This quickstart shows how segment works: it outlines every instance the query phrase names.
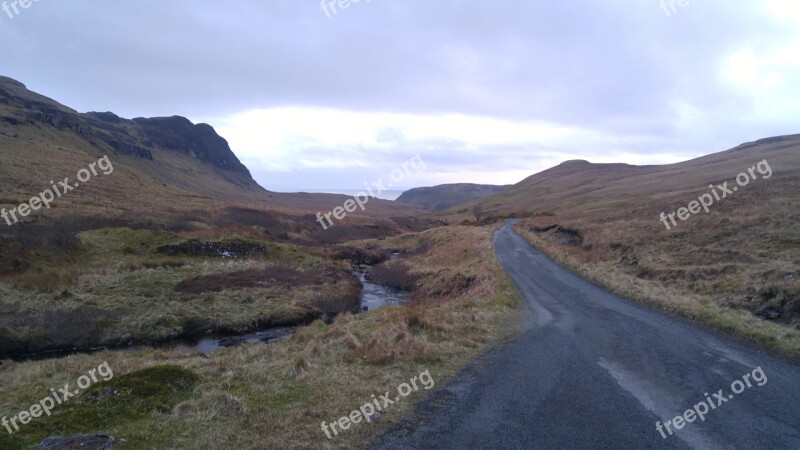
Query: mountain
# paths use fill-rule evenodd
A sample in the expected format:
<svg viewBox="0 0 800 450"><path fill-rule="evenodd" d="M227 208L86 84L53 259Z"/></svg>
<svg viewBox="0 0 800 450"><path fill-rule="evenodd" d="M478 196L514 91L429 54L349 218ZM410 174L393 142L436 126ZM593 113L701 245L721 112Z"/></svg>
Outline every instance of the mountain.
<svg viewBox="0 0 800 450"><path fill-rule="evenodd" d="M432 212L441 211L460 204L484 198L496 194L505 190L508 186L469 184L449 184L432 187L424 187L412 189L404 192L396 201L402 203L421 207L424 210Z"/></svg>
<svg viewBox="0 0 800 450"><path fill-rule="evenodd" d="M206 124L193 124L187 119L179 116L156 118L138 118L131 121L122 119L112 113L92 113L83 115L96 129L105 131L97 134L101 139L120 152L151 159L149 152L141 147L157 147L182 153L221 169L242 174L250 178L250 172L232 152L226 140L219 136L212 127ZM130 141L132 136L140 142L142 146L131 145ZM136 133L130 134L129 129L134 129Z"/></svg>
<svg viewBox="0 0 800 450"><path fill-rule="evenodd" d="M103 155L139 173L133 175L140 183L149 184L153 182L200 196L224 199L241 199L244 194L265 193L231 150L227 142L207 124L193 124L187 119L179 117L125 120L112 113L79 113L48 98L29 90L21 83L6 77L0 77L0 146L3 158L23 167L33 166L50 176L60 179L75 172L91 160ZM154 186L148 187L164 195L186 195L186 192L167 192ZM18 178L20 170L3 174L5 182ZM31 182L30 173L26 173L26 181ZM127 197L136 196L134 192L129 192ZM41 184L46 187L46 180L42 179Z"/></svg>
<svg viewBox="0 0 800 450"><path fill-rule="evenodd" d="M29 90L20 82L0 75L0 206L13 207L29 201L31 197L50 187L50 180L76 179L76 173L105 155L113 165L113 174L95 176L89 182L55 202L52 208L38 214L46 217L81 216L98 216L163 222L169 217L177 217L196 210L215 211L232 207L267 209L296 216L329 212L350 198L339 195L268 192L257 183L223 138L208 124L194 124L183 116L125 119L111 112L80 113L49 98ZM383 200L371 199L369 208L354 215L382 218L412 215L417 209ZM315 219L302 220L316 226Z"/></svg>

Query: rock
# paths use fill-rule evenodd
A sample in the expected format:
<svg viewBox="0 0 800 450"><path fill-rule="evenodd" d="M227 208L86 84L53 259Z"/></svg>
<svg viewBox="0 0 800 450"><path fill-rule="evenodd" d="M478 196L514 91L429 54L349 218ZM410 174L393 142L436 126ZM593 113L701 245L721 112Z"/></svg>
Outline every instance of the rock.
<svg viewBox="0 0 800 450"><path fill-rule="evenodd" d="M628 255L624 255L616 265L631 266L635 267L639 265L639 261L638 256L634 256L632 257Z"/></svg>
<svg viewBox="0 0 800 450"><path fill-rule="evenodd" d="M124 444L127 440L119 439L105 435L80 435L71 437L49 437L43 440L38 446L38 450L108 450L113 449L115 444Z"/></svg>
<svg viewBox="0 0 800 450"><path fill-rule="evenodd" d="M104 399L110 397L118 395L118 391L106 386L101 389L100 395L101 396L99 397Z"/></svg>
<svg viewBox="0 0 800 450"><path fill-rule="evenodd" d="M784 276L784 280L786 281L790 281L794 279L795 278L793 274L788 274Z"/></svg>
<svg viewBox="0 0 800 450"><path fill-rule="evenodd" d="M781 313L783 312L770 308L769 308L765 311L764 315L767 320L777 320L781 318L783 314Z"/></svg>

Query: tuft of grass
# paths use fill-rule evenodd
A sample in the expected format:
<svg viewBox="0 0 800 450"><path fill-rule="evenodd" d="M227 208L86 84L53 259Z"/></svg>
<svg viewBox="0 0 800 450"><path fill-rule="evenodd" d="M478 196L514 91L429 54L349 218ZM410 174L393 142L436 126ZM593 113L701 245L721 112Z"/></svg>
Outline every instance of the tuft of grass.
<svg viewBox="0 0 800 450"><path fill-rule="evenodd" d="M390 287L397 290L402 291L409 292L413 291L419 278L411 272L411 268L406 264L401 261L394 260L386 262L371 268L367 275L367 279L375 283Z"/></svg>
<svg viewBox="0 0 800 450"><path fill-rule="evenodd" d="M46 268L32 269L19 275L14 278L15 286L24 289L34 290L40 293L52 293L61 292L76 285L80 281L81 272L78 267L48 267Z"/></svg>
<svg viewBox="0 0 800 450"><path fill-rule="evenodd" d="M249 409L242 400L228 393L217 391L211 391L203 394L200 399L190 400L182 402L174 407L172 413L173 418L180 420L193 419L199 419L207 421L216 420L223 418L240 417L249 414Z"/></svg>
<svg viewBox="0 0 800 450"><path fill-rule="evenodd" d="M188 265L189 263L183 259L164 257L157 257L153 258L149 258L129 260L122 263L120 267L120 271L131 272L146 269L171 269L180 268ZM125 250L123 247L123 254L125 254Z"/></svg>

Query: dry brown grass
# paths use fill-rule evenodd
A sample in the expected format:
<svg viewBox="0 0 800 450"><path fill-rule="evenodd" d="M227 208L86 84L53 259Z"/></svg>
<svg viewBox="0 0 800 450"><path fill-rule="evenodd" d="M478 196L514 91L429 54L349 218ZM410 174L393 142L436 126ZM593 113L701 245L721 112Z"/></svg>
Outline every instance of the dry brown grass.
<svg viewBox="0 0 800 450"><path fill-rule="evenodd" d="M712 217L694 217L695 223L686 222L686 230L671 232L653 230L652 219L647 212L627 210L622 217L611 211L605 215L539 218L519 223L517 229L528 241L557 261L590 280L618 294L664 311L731 334L736 337L760 345L788 356L800 357L800 317L797 305L800 301L797 280L800 275L794 262L800 255L784 242L773 240L773 236L792 236L792 228L780 229L781 216L778 212L775 224L744 225L756 221L759 213L740 208L736 217L725 222L721 212L712 213ZM586 240L581 246L564 244L550 234L531 230L553 221L581 231ZM762 315L766 310L780 311L781 317L779 321L767 320ZM785 274L793 274L794 280L783 280Z"/></svg>
<svg viewBox="0 0 800 450"><path fill-rule="evenodd" d="M390 307L367 314L342 314L330 326L319 320L303 328L286 341L273 344L226 349L209 356L181 349L99 353L46 361L19 363L5 361L0 367L0 395L4 400L0 415L11 415L45 395L48 388L73 380L101 361L108 361L116 376L159 364L178 364L202 377L192 396L166 413L156 413L142 422L121 421L98 431L89 427L79 430L88 433L101 431L128 439L132 448L282 449L287 448L362 448L380 432L398 421L426 392L418 392L381 413L381 418L374 424L361 424L329 441L319 427L322 421L330 422L389 390L428 369L439 387L462 365L500 339L513 335L519 314L519 297L493 256L491 228L457 227L398 237L383 242L386 246L411 251L425 242L432 242L431 250L406 259L413 271L420 273L423 293L443 290L439 285L460 271L477 279L469 289L445 299L422 293L418 304L411 307ZM43 435L26 436L27 447L36 443Z"/></svg>
<svg viewBox="0 0 800 450"><path fill-rule="evenodd" d="M64 268L58 267L48 267L39 269L29 270L19 275L14 278L14 286L24 289L31 289L41 293L52 293L61 292L76 285L80 278L81 274L80 268L74 267L68 267Z"/></svg>
<svg viewBox="0 0 800 450"><path fill-rule="evenodd" d="M594 164L572 161L532 176L499 195L481 201L486 216L502 216L525 210L528 217L517 226L527 239L562 264L617 293L788 355L800 356L800 168L800 135L762 141L678 164L639 167L623 164ZM668 214L709 192L708 185L727 182L732 189L737 175L753 167L766 159L773 173L769 178L755 170L758 179L712 205L708 214L701 212L668 231L660 221L661 212ZM453 224L468 218L470 205L463 205L443 216Z"/></svg>
<svg viewBox="0 0 800 450"><path fill-rule="evenodd" d="M410 273L411 268L402 261L388 261L372 268L367 274L367 279L375 283L390 287L397 290L409 292L413 291L417 283L417 277Z"/></svg>

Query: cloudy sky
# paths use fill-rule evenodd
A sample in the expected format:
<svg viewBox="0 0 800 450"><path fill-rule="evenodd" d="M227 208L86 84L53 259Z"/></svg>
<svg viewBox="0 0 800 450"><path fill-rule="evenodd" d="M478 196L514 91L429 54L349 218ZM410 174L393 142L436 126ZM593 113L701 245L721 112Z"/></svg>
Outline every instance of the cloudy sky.
<svg viewBox="0 0 800 450"><path fill-rule="evenodd" d="M683 8L675 0L490 0L362 0L343 8L333 1L305 0L242 0L235 2L199 0L116 0L112 2L69 0L39 0L17 13L0 11L0 73L80 111L112 111L124 117L181 115L213 125L263 186L271 190L354 189L388 175L417 154L425 161L425 172L413 172L398 184L407 187L453 182L512 183L569 159L640 164L669 163L723 150L761 137L800 133L800 3L795 0L692 0Z"/></svg>

